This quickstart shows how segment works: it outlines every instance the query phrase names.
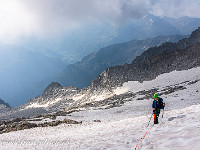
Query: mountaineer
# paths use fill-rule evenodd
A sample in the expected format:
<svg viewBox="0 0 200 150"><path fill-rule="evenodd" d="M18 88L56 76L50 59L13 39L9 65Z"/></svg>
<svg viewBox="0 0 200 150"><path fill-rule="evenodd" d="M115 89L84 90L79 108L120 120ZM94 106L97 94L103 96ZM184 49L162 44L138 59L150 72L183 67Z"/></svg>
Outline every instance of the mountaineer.
<svg viewBox="0 0 200 150"><path fill-rule="evenodd" d="M165 103L163 103L163 99L159 97L158 98L158 94L154 94L154 100L152 105L153 109L154 119L154 124L158 124L158 118L160 113L160 109L164 109L165 105Z"/></svg>

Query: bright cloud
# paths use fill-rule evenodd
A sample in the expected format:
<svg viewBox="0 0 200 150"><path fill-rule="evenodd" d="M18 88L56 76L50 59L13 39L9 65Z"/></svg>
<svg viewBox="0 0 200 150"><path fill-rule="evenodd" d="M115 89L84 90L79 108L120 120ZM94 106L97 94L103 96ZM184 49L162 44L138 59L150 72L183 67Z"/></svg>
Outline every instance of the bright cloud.
<svg viewBox="0 0 200 150"><path fill-rule="evenodd" d="M0 16L1 20L0 27L0 41L3 42L15 41L21 38L21 37L32 36L42 37L49 36L49 34L59 33L67 30L83 26L81 25L97 22L95 23L107 22L112 24L116 24L123 23L127 19L131 18L136 19L141 18L145 13L150 12L157 15L174 17L185 16L195 17L199 17L200 3L195 0L129 0L0 0Z"/></svg>
<svg viewBox="0 0 200 150"><path fill-rule="evenodd" d="M37 29L36 17L27 10L25 6L17 1L12 0L8 1L5 1L1 0L0 3L0 16L1 20L0 27L0 41L6 42L9 41L15 40L20 36L23 34L27 35L31 34L34 30L38 30Z"/></svg>
<svg viewBox="0 0 200 150"><path fill-rule="evenodd" d="M200 18L200 1L194 0L151 0L151 10L153 14L161 16L166 16L174 18L185 16L191 17L195 17Z"/></svg>

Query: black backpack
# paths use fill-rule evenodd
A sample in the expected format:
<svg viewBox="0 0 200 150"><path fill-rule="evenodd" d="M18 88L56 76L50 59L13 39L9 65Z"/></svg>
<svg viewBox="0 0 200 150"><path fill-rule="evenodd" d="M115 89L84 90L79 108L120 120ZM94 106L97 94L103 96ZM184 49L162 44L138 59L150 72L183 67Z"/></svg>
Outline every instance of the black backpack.
<svg viewBox="0 0 200 150"><path fill-rule="evenodd" d="M163 99L158 97L159 99L159 103L160 109L164 109L163 103Z"/></svg>

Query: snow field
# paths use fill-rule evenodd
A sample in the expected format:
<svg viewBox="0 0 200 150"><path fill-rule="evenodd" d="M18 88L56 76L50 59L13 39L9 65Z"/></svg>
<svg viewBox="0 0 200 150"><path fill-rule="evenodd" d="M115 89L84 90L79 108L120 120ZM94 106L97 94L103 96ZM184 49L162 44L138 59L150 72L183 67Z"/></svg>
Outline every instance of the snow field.
<svg viewBox="0 0 200 150"><path fill-rule="evenodd" d="M71 149L108 149L112 150L117 149L126 150L133 149L144 135L149 129L152 123L147 127L150 115L144 115L146 116L134 117L130 117L119 120L108 121L102 122L86 122L81 125L69 125L63 124L55 127L37 128L26 130L13 132L0 135L0 147L6 150L17 149L56 149L60 150ZM181 150L188 149L192 147L193 150L198 150L200 141L200 105L191 106L181 109L168 111L164 113L164 118L159 117L159 124L154 126L139 146L139 149L145 150L149 149L172 150L170 149Z"/></svg>
<svg viewBox="0 0 200 150"><path fill-rule="evenodd" d="M167 150L165 149L173 150L171 149L178 150L187 150L189 149L198 150L200 146L200 120L199 122L200 114L200 105L193 105L191 106L183 109L171 111L166 113L167 114L164 115L168 117L163 118L161 123L153 128L151 133L149 137L150 137L149 144L147 144L142 146L142 150L154 149Z"/></svg>
<svg viewBox="0 0 200 150"><path fill-rule="evenodd" d="M153 118L151 124L147 127L150 118L152 113L152 107L151 109L152 100L136 100L139 96L139 95L131 100L133 101L127 101L123 106L102 110L89 110L72 113L66 116L58 116L56 120L62 120L65 118L73 119L79 121L83 121L83 124L73 125L62 124L56 127L32 128L33 129L19 131L2 134L0 136L0 147L4 150L22 150L26 149L49 150L100 150L104 149L109 150L133 150L137 144L152 125ZM151 149L160 150L187 150L185 149L199 150L200 144L200 90L200 81L192 84L187 84L188 82L200 79L200 68L194 68L192 69L179 72L177 71L162 75L151 81L140 83L136 86L133 82L124 83L124 87L118 88L118 92L123 91L127 91L123 89L129 89L129 91L136 92L142 90L147 90L157 86L161 90L169 86L182 85L186 87L186 89L179 90L167 95L163 95L161 96L166 103L164 115L162 119L162 112L159 118L159 124L155 125L139 146L139 150L147 150ZM99 120L102 122L94 122L94 120Z"/></svg>

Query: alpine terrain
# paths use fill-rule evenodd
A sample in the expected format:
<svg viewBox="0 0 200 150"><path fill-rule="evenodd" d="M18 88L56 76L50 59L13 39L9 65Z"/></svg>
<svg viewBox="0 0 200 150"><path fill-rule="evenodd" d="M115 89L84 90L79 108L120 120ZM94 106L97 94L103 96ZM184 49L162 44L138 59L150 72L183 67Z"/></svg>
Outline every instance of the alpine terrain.
<svg viewBox="0 0 200 150"><path fill-rule="evenodd" d="M132 40L128 42L115 44L102 48L98 51L92 53L86 56L80 61L73 64L68 65L63 72L58 75L54 80L60 83L61 85L66 86L75 86L79 88L82 88L90 85L92 80L94 79L107 68L110 67L118 65L122 65L126 63L131 63L133 59L137 56L141 55L144 51L151 47L158 46L166 42L177 42L182 39L187 37L189 36L177 35L173 35L169 36L160 36L153 38L142 40Z"/></svg>
<svg viewBox="0 0 200 150"><path fill-rule="evenodd" d="M37 149L128 149L168 149L185 150L190 148L198 150L200 141L199 134L200 90L200 28L198 28L187 38L185 38L176 43L167 42L158 46L151 47L135 58L132 62L107 68L96 78L92 82L90 86L80 89L73 86L64 87L57 82L53 82L47 86L42 95L35 98L30 99L27 103L11 109L2 102L6 110L0 114L0 134L0 144L2 149L26 149L30 148ZM164 110L162 110L159 119L159 124L153 124L152 111L152 100L155 93L162 97L166 105Z"/></svg>

